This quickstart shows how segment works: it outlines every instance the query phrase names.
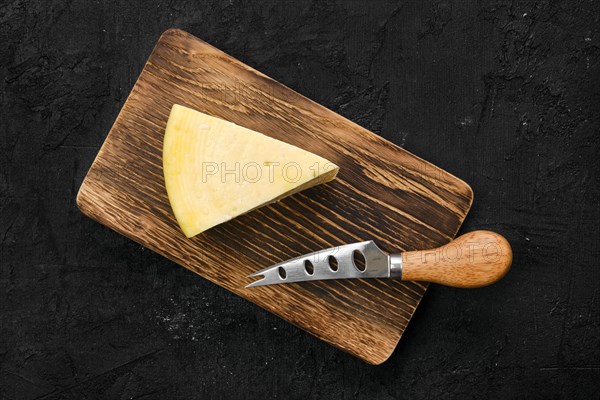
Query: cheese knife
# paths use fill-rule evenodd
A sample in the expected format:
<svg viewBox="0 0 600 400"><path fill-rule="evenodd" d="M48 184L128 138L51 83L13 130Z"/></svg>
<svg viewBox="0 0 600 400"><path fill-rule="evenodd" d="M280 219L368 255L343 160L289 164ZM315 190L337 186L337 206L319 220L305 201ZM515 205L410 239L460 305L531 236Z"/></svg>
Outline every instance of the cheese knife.
<svg viewBox="0 0 600 400"><path fill-rule="evenodd" d="M383 251L371 240L352 244L348 244L317 251L281 262L252 274L247 277L264 277L246 286L246 288L268 285L297 283L311 281L334 279L393 278L408 281L426 281L454 287L473 288L489 285L501 279L510 269L512 262L512 252L509 242L502 236L493 232L481 230L465 234L436 249L412 251L395 254L389 254Z"/></svg>

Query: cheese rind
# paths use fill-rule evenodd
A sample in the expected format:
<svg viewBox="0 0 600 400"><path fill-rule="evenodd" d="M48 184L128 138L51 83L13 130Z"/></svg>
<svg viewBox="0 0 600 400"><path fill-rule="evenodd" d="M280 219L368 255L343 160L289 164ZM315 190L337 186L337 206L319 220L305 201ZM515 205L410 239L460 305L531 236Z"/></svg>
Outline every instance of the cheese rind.
<svg viewBox="0 0 600 400"><path fill-rule="evenodd" d="M163 149L163 165L166 189L175 216L186 237L192 237L208 229L254 209L315 185L332 180L339 169L336 165L321 157L297 147L227 121L175 104L170 114L165 133Z"/></svg>

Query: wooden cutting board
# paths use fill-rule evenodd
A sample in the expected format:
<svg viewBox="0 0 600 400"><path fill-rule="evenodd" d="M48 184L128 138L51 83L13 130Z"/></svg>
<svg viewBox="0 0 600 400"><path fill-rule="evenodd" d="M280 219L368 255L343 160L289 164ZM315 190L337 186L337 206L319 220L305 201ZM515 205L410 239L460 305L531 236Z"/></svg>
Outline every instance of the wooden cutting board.
<svg viewBox="0 0 600 400"><path fill-rule="evenodd" d="M430 248L447 242L455 236L472 203L472 191L466 183L297 93L186 32L172 28L162 35L81 186L77 199L78 206L86 215L215 283L262 307L335 346L373 364L382 363L390 356L427 288L427 284L389 280L362 280L332 281L270 286L246 289L248 274L283 260L320 249L373 238L381 248L390 252ZM192 239L186 239L176 223L165 191L162 167L162 148L164 131L171 107L176 103L219 117L300 147L324 157L340 166L339 176L333 182L310 189L216 227Z"/></svg>

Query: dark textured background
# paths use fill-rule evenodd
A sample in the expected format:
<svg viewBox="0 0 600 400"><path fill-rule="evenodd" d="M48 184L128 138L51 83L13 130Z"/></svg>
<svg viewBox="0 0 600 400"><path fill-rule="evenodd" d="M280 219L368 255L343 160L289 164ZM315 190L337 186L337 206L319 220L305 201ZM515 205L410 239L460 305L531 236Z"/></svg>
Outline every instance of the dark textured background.
<svg viewBox="0 0 600 400"><path fill-rule="evenodd" d="M600 6L594 1L485 2L453 1L265 1L174 1L152 4L142 1L12 1L0 2L0 248L0 399L68 398L157 399L177 398L256 399L553 398L600 398L600 203L599 198ZM513 243L515 263L510 274L496 286L470 291L431 286L395 353L386 364L372 368L82 216L75 206L75 193L160 33L170 27L181 27L294 89L466 180L475 190L475 203L462 231L485 228L501 232Z"/></svg>

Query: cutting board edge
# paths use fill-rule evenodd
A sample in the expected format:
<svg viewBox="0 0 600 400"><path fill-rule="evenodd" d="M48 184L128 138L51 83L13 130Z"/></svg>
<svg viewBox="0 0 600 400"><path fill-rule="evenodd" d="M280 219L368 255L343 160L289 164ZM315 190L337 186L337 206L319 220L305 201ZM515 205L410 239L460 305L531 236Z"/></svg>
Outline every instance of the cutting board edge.
<svg viewBox="0 0 600 400"><path fill-rule="evenodd" d="M429 287L429 283L427 281L425 284L426 286L422 296L417 301L413 311L407 323L405 328L400 333L397 338L394 345L388 355L376 361L371 362L363 357L358 357L371 365L380 365L387 361L392 355L395 351L398 345L404 334L410 325L413 317L423 299L426 294ZM461 220L461 221L456 230L452 233L451 237L455 238L462 226L472 206L474 198L474 194L472 189L470 185L463 181L459 178L456 178L458 181L463 182L466 188L468 188L470 201ZM355 354L349 353L353 355Z"/></svg>

